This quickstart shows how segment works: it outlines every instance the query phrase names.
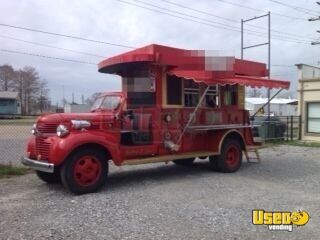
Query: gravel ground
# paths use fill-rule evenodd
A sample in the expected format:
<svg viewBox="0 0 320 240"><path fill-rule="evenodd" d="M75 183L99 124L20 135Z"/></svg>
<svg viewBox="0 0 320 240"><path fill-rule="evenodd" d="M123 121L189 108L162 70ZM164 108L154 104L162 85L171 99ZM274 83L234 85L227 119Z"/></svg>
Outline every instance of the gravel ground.
<svg viewBox="0 0 320 240"><path fill-rule="evenodd" d="M111 166L108 184L98 193L76 196L68 192L60 185L50 186L43 183L33 174L8 179L0 180L0 239L320 239L320 212L319 208L320 196L320 164L319 160L320 148L310 148L281 146L261 150L262 164L245 163L237 173L227 174L208 171L206 162L198 162L192 167L181 167L170 164L153 164L119 168ZM251 211L256 208L274 211L293 211L297 209L307 210L312 217L305 227L294 227L293 232L273 232L268 230L266 226L255 226L251 224Z"/></svg>

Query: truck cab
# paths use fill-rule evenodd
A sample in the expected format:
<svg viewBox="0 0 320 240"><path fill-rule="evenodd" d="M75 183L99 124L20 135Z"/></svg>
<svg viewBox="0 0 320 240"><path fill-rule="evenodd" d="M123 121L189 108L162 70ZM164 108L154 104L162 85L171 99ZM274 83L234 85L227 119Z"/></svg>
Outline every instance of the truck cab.
<svg viewBox="0 0 320 240"><path fill-rule="evenodd" d="M122 92L103 93L98 97L93 105L90 113L80 114L52 114L40 116L32 130L33 135L28 142L27 153L22 159L22 163L36 170L37 175L47 183L62 182L69 190L77 194L93 192L102 187L107 180L108 166L110 160L117 166L173 161L177 165L191 165L197 157L203 159L208 157L211 169L228 173L237 171L241 166L243 152L247 151L248 147L258 147L259 143L254 142L248 112L244 108L245 86L276 88L289 88L289 83L285 81L266 79L267 71L265 64L228 57L206 56L203 52L187 50L154 44L106 59L98 64L99 72L120 75L122 83Z"/></svg>

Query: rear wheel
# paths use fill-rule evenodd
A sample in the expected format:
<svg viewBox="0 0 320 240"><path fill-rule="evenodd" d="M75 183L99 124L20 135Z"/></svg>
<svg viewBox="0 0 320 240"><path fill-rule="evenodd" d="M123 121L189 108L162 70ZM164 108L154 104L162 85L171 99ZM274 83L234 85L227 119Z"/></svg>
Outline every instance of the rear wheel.
<svg viewBox="0 0 320 240"><path fill-rule="evenodd" d="M36 176L37 174L38 178L45 182L49 184L56 184L61 183L60 171L57 169L55 169L54 173L49 173L40 171L36 171Z"/></svg>
<svg viewBox="0 0 320 240"><path fill-rule="evenodd" d="M223 144L222 148L221 155L214 157L216 166L218 171L229 173L237 171L241 166L242 160L242 152L241 147L238 141L234 139L226 139Z"/></svg>
<svg viewBox="0 0 320 240"><path fill-rule="evenodd" d="M67 188L72 192L76 194L82 194L87 193L94 192L101 188L105 183L107 177L108 169L108 164L107 160L102 151L95 149L80 149L80 150L71 155L66 161L62 167L61 172L61 177L63 185Z"/></svg>
<svg viewBox="0 0 320 240"><path fill-rule="evenodd" d="M189 158L185 159L173 160L173 162L177 165L185 166L189 166L192 165L195 159L193 158Z"/></svg>

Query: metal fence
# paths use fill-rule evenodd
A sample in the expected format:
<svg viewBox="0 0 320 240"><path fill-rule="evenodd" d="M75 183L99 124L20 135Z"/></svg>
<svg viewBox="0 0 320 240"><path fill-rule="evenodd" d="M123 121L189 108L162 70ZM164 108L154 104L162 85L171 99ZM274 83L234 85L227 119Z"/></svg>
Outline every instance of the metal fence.
<svg viewBox="0 0 320 240"><path fill-rule="evenodd" d="M301 116L271 116L269 120L267 116L256 116L252 121L254 137L258 137L265 141L276 140L282 140L286 141L299 140L301 139Z"/></svg>
<svg viewBox="0 0 320 240"><path fill-rule="evenodd" d="M25 152L27 140L31 135L31 128L33 124L36 120L37 116L30 116L8 115L0 115L0 164L11 164L16 165L20 164L20 158Z"/></svg>

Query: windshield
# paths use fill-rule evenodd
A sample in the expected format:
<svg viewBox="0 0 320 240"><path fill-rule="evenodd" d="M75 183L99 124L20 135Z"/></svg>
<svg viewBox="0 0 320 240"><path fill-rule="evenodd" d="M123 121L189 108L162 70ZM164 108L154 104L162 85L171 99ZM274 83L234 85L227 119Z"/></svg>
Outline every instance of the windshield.
<svg viewBox="0 0 320 240"><path fill-rule="evenodd" d="M106 96L98 98L97 98L92 107L91 110L92 111L99 109L114 110L118 108L120 104L120 101L121 97L119 96Z"/></svg>

